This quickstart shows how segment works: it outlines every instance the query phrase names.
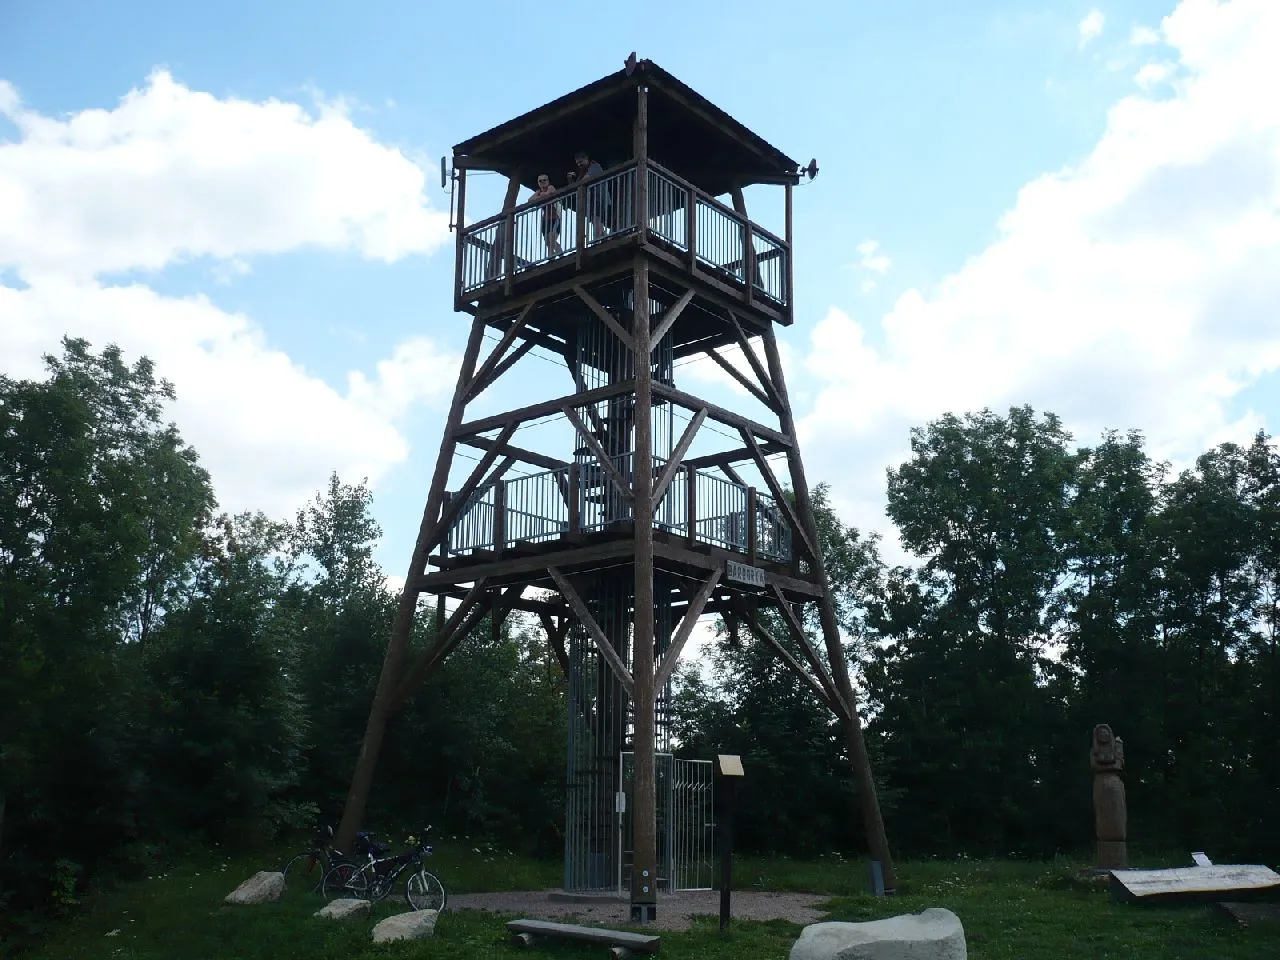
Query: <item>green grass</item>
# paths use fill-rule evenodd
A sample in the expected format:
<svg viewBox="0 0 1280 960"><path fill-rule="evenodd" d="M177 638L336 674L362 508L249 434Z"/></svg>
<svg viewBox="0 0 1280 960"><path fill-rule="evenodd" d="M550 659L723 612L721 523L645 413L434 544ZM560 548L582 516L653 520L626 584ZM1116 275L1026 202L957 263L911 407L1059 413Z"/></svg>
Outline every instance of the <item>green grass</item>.
<svg viewBox="0 0 1280 960"><path fill-rule="evenodd" d="M735 888L800 891L829 894L829 919L863 921L940 906L954 910L964 924L971 959L1068 960L1075 958L1259 960L1279 956L1280 928L1237 928L1207 907L1145 907L1113 903L1102 886L1075 879L1079 864L1008 861L934 861L901 863L899 896L882 900L866 895L866 864L835 858L813 861L747 859L735 860ZM288 901L256 907L230 907L221 898L255 870L274 867L284 856L224 857L214 852L95 898L79 916L60 925L42 945L25 956L33 960L173 960L178 957L217 960L278 960L282 957L329 958L496 958L600 956L601 948L555 943L530 954L509 947L501 918L486 913L449 911L440 918L434 939L417 943L371 945L369 931L378 918L407 909L402 898L377 905L371 920L340 923L312 919L319 901ZM555 887L559 880L559 864L531 862L477 844L443 841L432 866L453 893ZM677 958L785 958L801 927L785 922L735 922L730 934L722 938L712 917L687 932L662 932L662 956Z"/></svg>

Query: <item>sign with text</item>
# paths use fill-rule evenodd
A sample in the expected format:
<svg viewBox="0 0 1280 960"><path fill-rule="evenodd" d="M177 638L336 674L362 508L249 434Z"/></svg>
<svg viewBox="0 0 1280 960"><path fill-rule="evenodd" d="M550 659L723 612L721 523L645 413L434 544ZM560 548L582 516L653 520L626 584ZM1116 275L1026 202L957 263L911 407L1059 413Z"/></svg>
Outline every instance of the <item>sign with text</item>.
<svg viewBox="0 0 1280 960"><path fill-rule="evenodd" d="M728 580L763 587L766 585L764 570L752 566L732 561L727 561L726 576Z"/></svg>

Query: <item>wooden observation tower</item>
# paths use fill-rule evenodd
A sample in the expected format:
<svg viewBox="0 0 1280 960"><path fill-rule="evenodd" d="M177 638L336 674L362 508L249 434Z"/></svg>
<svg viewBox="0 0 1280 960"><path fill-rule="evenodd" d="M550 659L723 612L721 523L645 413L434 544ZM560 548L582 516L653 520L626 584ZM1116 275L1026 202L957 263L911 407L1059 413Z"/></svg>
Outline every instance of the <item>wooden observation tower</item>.
<svg viewBox="0 0 1280 960"><path fill-rule="evenodd" d="M566 889L628 889L634 921L654 917L659 889L679 889L676 860L709 856L709 847L671 803L677 789L700 790L670 768L668 691L671 675L700 615L716 615L771 648L843 722L872 857L881 862L890 891L895 880L822 557L774 329L793 322L792 193L807 171L657 65L631 56L623 69L457 145L451 163L458 196L454 309L472 315L471 328L415 548L338 838L349 843L363 814L386 719L489 613L496 622L514 609L537 613L568 682ZM741 388L752 415L711 404L677 384L677 372L695 358L706 358ZM518 408L476 416L472 406L528 355L542 358ZM501 211L466 225L467 176L476 171L498 173L509 181ZM422 594L457 601L447 620L440 602L434 646L412 664L407 641ZM747 217L744 188L781 187L782 227L773 233ZM826 655L809 642L801 626L806 605L817 605ZM787 634L773 637L757 614L776 609ZM544 176L554 189L520 201L521 186L537 191ZM567 174L582 151L581 176Z"/></svg>

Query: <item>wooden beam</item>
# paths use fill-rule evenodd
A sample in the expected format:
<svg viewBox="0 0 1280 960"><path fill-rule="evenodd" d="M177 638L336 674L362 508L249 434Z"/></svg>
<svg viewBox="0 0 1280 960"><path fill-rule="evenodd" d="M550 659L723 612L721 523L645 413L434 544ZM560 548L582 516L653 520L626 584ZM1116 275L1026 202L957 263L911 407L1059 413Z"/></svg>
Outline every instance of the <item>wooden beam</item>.
<svg viewBox="0 0 1280 960"><path fill-rule="evenodd" d="M594 641L602 657L606 660L625 690L629 698L634 695L634 681L632 675L610 643L607 637L577 592L567 578L555 567L548 567L547 571L568 603L582 625Z"/></svg>
<svg viewBox="0 0 1280 960"><path fill-rule="evenodd" d="M768 397L761 389L751 382L739 371L726 360L713 348L708 348L705 352L712 360L739 383L760 403L771 410L777 411L776 402Z"/></svg>
<svg viewBox="0 0 1280 960"><path fill-rule="evenodd" d="M628 350L634 352L634 345L633 338L599 302L580 285L576 285L572 288L578 296L599 319L608 327Z"/></svg>
<svg viewBox="0 0 1280 960"><path fill-rule="evenodd" d="M502 359L507 350L525 325L534 304L530 303L525 305L515 320L507 329L496 346L492 350L472 379L467 389L466 395L468 402L483 389L481 385Z"/></svg>
<svg viewBox="0 0 1280 960"><path fill-rule="evenodd" d="M756 619L755 611L747 608L742 618L752 633L774 651L810 688L815 695L840 719L845 719L846 715L840 708L837 701L832 700L823 685L812 676L786 648L781 645Z"/></svg>
<svg viewBox="0 0 1280 960"><path fill-rule="evenodd" d="M411 694L424 681L436 664L443 660L443 654L452 638L484 595L487 587L487 580L481 579L476 581L466 596L449 617L430 648L420 657L417 663L397 688L395 700L398 706L403 704Z"/></svg>
<svg viewBox="0 0 1280 960"><path fill-rule="evenodd" d="M648 259L639 252L634 261L633 298L633 326L635 370L633 482L634 490L634 602L632 655L636 674L633 695L633 788L632 795L633 859L630 896L632 917L643 922L651 921L657 898L658 865L656 785L654 656L656 621L654 597L653 464L653 366L651 360L651 334ZM641 124L646 116L647 91L643 85L638 86L638 110Z"/></svg>
<svg viewBox="0 0 1280 960"><path fill-rule="evenodd" d="M558 626L551 615L547 613L540 613L539 617L547 637L548 646L558 663L564 676L568 679L570 668L565 642L569 625L569 621L564 617Z"/></svg>
<svg viewBox="0 0 1280 960"><path fill-rule="evenodd" d="M617 489L627 502L634 503L634 495L631 487L621 475L607 453L596 438L587 428L573 407L567 404L562 409L564 415L568 418L584 441L593 452L601 466Z"/></svg>
<svg viewBox="0 0 1280 960"><path fill-rule="evenodd" d="M778 507L786 516L795 536L802 542L811 559L816 559L818 555L817 546L810 538L808 533L785 494L764 457L755 438L748 429L742 428L740 432L748 447L763 478L768 485Z"/></svg>
<svg viewBox="0 0 1280 960"><path fill-rule="evenodd" d="M524 339L522 343L491 371L483 381L477 384L474 396L477 396L499 379L516 363L531 351L535 344L532 339Z"/></svg>
<svg viewBox="0 0 1280 960"><path fill-rule="evenodd" d="M484 323L478 319L473 321L454 392L418 533L405 582L398 604L376 689L338 830L337 842L340 849L349 849L364 815L386 726L395 706L395 691L407 656L419 592L417 585L425 573L431 550L427 543L435 530L456 445L454 437L465 407L465 388L475 369L483 337Z"/></svg>
<svg viewBox="0 0 1280 960"><path fill-rule="evenodd" d="M687 452L700 427L707 417L707 410L703 408L697 412L683 432L657 483L655 484L652 499L652 506L655 511L663 498L676 473L681 468L681 460Z"/></svg>
<svg viewBox="0 0 1280 960"><path fill-rule="evenodd" d="M711 419L740 430L745 430L769 440L780 446L789 449L792 445L791 438L786 435L726 409L712 404L660 382L655 381L653 385L654 395L675 403L693 412L705 407Z"/></svg>
<svg viewBox="0 0 1280 960"><path fill-rule="evenodd" d="M462 293L465 241L465 231L466 171L464 167L458 174L458 204L456 224L454 295L455 311L459 309L464 301Z"/></svg>
<svg viewBox="0 0 1280 960"><path fill-rule="evenodd" d="M785 187L785 234L786 254L783 296L789 323L794 319L794 295L793 291L794 269L793 242L793 186L789 181Z"/></svg>
<svg viewBox="0 0 1280 960"><path fill-rule="evenodd" d="M684 537L671 542L655 540L655 556L667 561L709 571L730 561L740 562L744 559L741 553L699 544L702 549L691 549L684 545ZM776 583L785 591L793 595L798 599L813 600L820 596L816 585L789 575L764 569L766 584Z"/></svg>
<svg viewBox="0 0 1280 960"><path fill-rule="evenodd" d="M837 689L831 676L823 665L815 649L804 632L803 626L789 602L775 583L770 588L778 603L778 607L790 628L791 635L803 652L815 676L827 692L832 701L843 704L843 700ZM847 707L843 715L848 715Z"/></svg>
<svg viewBox="0 0 1280 960"><path fill-rule="evenodd" d="M550 470L557 470L567 468L570 463L532 451L527 450L508 444L504 444L499 448L496 440L480 436L461 438L460 443L482 450L489 450L496 449L497 453L507 455L515 460Z"/></svg>
<svg viewBox="0 0 1280 960"><path fill-rule="evenodd" d="M532 128L548 126L563 118L576 113L616 95L632 83L630 78L620 77L614 82L595 81L601 85L590 93L571 92L546 105L500 125L491 138L474 137L469 143L479 140L478 146L489 152L524 134Z"/></svg>
<svg viewBox="0 0 1280 960"><path fill-rule="evenodd" d="M774 402L766 404L776 412L780 411L782 400L772 380L761 364L750 344L750 341L732 310L726 310L726 316L746 358L761 386Z"/></svg>
<svg viewBox="0 0 1280 960"><path fill-rule="evenodd" d="M691 287L671 306L664 313L663 318L656 329L652 331L650 339L652 349L656 348L691 301L695 292Z"/></svg>
<svg viewBox="0 0 1280 960"><path fill-rule="evenodd" d="M531 317L519 334L520 338L531 342L536 346L540 346L552 353L563 357L567 353L569 346L567 341L556 337L536 326ZM502 309L485 315L483 322L504 334L508 328L515 323L515 319L510 317L511 306L508 301ZM541 306L547 298L541 295L523 301L519 304L521 311L527 305Z"/></svg>
<svg viewBox="0 0 1280 960"><path fill-rule="evenodd" d="M633 380L618 383L563 397L530 405L519 409L461 424L454 431L452 439L459 440L512 424L517 426L528 421L561 412L566 404L576 407L590 405L635 391Z"/></svg>
<svg viewBox="0 0 1280 960"><path fill-rule="evenodd" d="M718 467L732 483L745 487L749 486L745 481L729 463L719 463Z"/></svg>
<svg viewBox="0 0 1280 960"><path fill-rule="evenodd" d="M428 540L429 550L433 550L444 538L459 514L466 505L466 501L480 484L486 472L495 461L515 430L515 424L509 424L499 435L494 444L484 455L476 465L462 486L452 496L442 512L439 521ZM505 466L509 466L515 458L508 456Z"/></svg>
<svg viewBox="0 0 1280 960"><path fill-rule="evenodd" d="M860 717L842 646L841 636L824 559L820 551L815 551L809 570L821 591L819 607L823 635L834 682L849 710L845 731L868 843L872 858L883 863L885 891L895 890L897 880ZM819 536L798 444L794 442L787 453L797 508L812 541L816 542ZM763 338L771 376L782 404L782 411L779 415L780 426L792 438L796 433L785 384L785 378L773 328L764 330Z"/></svg>
<svg viewBox="0 0 1280 960"><path fill-rule="evenodd" d="M752 451L746 447L742 447L720 453L706 455L685 461L685 465L700 469L714 468L723 465L728 465L752 459ZM786 451L772 442L761 445L761 450L767 456Z"/></svg>
<svg viewBox="0 0 1280 960"><path fill-rule="evenodd" d="M724 568L718 567L713 569L689 603L683 618L673 637L670 645L656 671L654 682L654 689L659 690L665 685L674 670L680 655L689 638L711 595L720 581Z"/></svg>

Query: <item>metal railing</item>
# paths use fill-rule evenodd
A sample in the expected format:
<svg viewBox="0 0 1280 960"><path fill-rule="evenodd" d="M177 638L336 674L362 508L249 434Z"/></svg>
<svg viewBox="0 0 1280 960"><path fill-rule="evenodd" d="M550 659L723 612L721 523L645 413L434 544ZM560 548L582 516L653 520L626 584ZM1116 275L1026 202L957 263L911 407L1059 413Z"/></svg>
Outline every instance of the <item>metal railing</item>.
<svg viewBox="0 0 1280 960"><path fill-rule="evenodd" d="M460 294L469 295L493 283L509 280L528 270L592 248L605 241L624 235L655 238L679 252L692 253L691 264L743 292L744 298L782 306L789 304L787 244L781 239L650 160L646 180L646 220L643 230L638 230L637 164L622 164L589 181L559 189L553 197L537 199L463 229L463 252L457 280Z"/></svg>
<svg viewBox="0 0 1280 960"><path fill-rule="evenodd" d="M787 246L783 240L651 161L648 180L648 231L680 251L688 252L691 247L698 266L732 285L750 289L752 296L784 305L790 301L787 286ZM690 216L690 196L694 199Z"/></svg>
<svg viewBox="0 0 1280 960"><path fill-rule="evenodd" d="M591 460L561 468L496 482L477 489L457 515L444 544L448 555L462 555L477 550L509 549L517 544L554 540L569 533L598 531L633 520L633 506L601 463ZM788 563L792 555L792 530L774 500L756 489L681 465L654 512L654 527L676 536L774 562ZM627 490L633 481L634 453L627 452L609 459ZM653 457L654 482L661 476L667 461L657 456Z"/></svg>

